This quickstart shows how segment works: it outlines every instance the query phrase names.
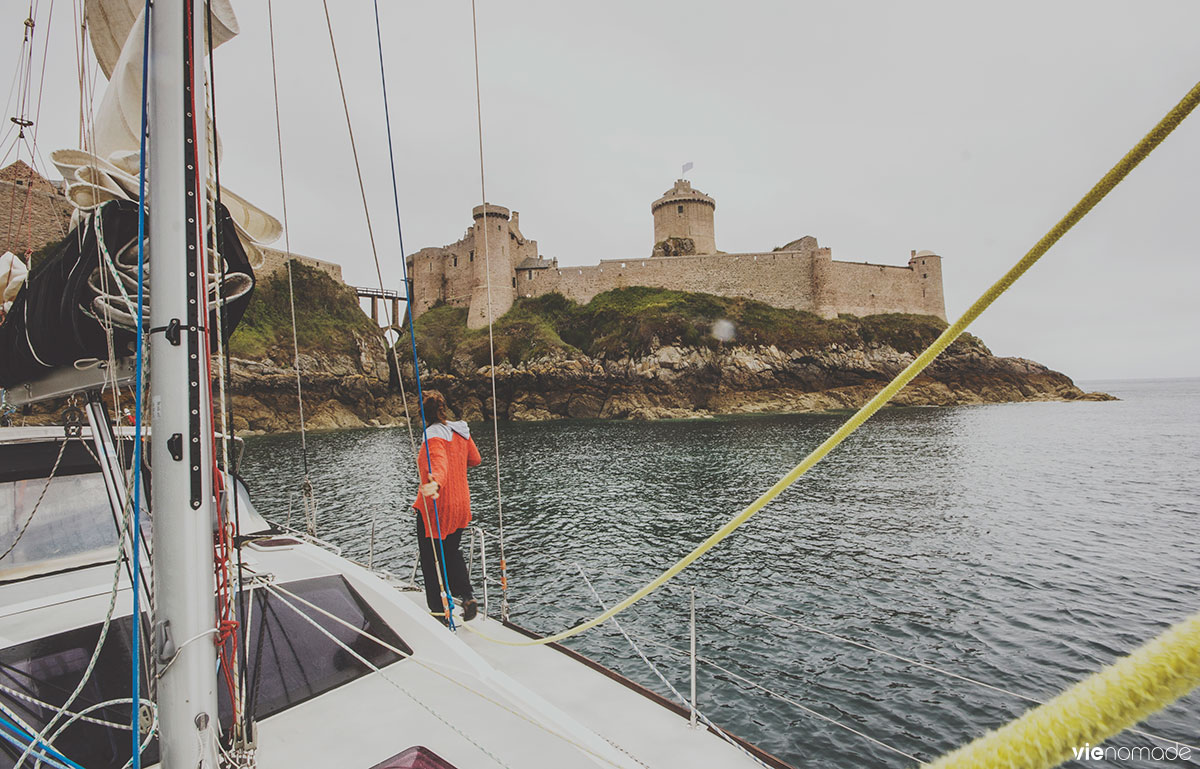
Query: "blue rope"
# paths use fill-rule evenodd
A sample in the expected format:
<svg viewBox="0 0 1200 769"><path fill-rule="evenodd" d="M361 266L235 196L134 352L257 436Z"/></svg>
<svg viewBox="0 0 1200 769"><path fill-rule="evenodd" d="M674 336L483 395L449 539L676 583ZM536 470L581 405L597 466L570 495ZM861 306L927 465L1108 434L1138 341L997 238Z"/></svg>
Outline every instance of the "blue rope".
<svg viewBox="0 0 1200 769"><path fill-rule="evenodd" d="M56 769L84 769L80 765L64 756L48 744L39 740L35 740L41 747L32 749L37 752L36 757L38 761L48 764ZM19 749L26 750L31 743L35 742L34 738L17 725L0 714L0 724L16 733L14 735L0 728L0 737Z"/></svg>
<svg viewBox="0 0 1200 769"><path fill-rule="evenodd" d="M131 539L133 554L132 581L133 602L132 617L132 698L131 715L132 737L132 769L141 769L140 720L140 683L141 671L140 648L140 550L141 542L140 519L141 487L144 369L145 254L146 216L145 182L146 178L146 153L148 122L148 84L151 0L146 0L143 13L144 19L142 77L138 213L138 283L137 287L138 307L136 327L135 424L135 436L133 465L134 481Z"/></svg>
<svg viewBox="0 0 1200 769"><path fill-rule="evenodd" d="M432 479L432 466L425 417L423 410L423 398L412 308L412 299L404 250L392 136L388 107L386 81L380 22L378 10L378 0L374 0L374 8L384 112L387 135L394 205L401 259L402 272L405 289L406 311L408 317L418 401L418 409L421 419L423 441L426 457L426 463ZM449 613L448 622L451 631L456 629L453 617L454 606L444 552L443 534L440 522L437 501L431 498L434 510L441 569ZM402 376L397 365L397 377Z"/></svg>

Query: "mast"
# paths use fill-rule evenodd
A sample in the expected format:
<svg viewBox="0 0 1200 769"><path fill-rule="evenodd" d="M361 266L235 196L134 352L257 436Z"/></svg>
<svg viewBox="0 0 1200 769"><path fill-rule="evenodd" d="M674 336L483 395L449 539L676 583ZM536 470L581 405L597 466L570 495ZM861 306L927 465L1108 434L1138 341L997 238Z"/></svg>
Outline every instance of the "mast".
<svg viewBox="0 0 1200 769"><path fill-rule="evenodd" d="M207 375L205 240L207 154L204 109L202 4L192 0L156 0L151 24L150 115L148 167L151 270L151 442L155 608L154 644L161 668L167 666L158 685L161 758L163 769L216 767L215 734L217 728L216 659L211 632L216 628L213 557L214 502L210 381Z"/></svg>

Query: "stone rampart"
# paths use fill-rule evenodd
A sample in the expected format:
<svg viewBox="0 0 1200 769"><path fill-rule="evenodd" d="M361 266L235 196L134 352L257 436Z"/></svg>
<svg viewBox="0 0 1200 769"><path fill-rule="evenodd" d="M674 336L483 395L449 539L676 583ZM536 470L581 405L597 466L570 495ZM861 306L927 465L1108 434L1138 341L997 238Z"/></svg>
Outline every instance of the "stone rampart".
<svg viewBox="0 0 1200 769"><path fill-rule="evenodd" d="M308 266L326 273L340 283L344 283L341 266L335 263L295 254L290 255L284 251L271 248L260 247L264 257L264 265L255 273L258 278L265 278L276 273L284 272L287 261L294 260Z"/></svg>

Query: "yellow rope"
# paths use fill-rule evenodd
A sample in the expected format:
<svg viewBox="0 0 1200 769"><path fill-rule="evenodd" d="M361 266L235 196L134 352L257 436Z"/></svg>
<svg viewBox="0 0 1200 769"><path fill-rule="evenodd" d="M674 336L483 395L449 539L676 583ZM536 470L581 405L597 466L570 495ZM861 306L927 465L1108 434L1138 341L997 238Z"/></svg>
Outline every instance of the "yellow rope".
<svg viewBox="0 0 1200 769"><path fill-rule="evenodd" d="M540 639L517 642L496 639L474 631L487 640L510 646L537 645L560 641L601 624L643 598L671 579L729 535L796 481L850 435L922 371L943 351L984 311L1093 208L1172 132L1200 102L1200 83L1197 83L1173 109L1131 150L1013 267L981 296L967 311L896 377L800 463L753 502L657 578L595 618L562 632Z"/></svg>
<svg viewBox="0 0 1200 769"><path fill-rule="evenodd" d="M1163 708L1200 685L1200 613L1176 625L1127 656L1010 723L927 765L936 769L1047 769L1073 758L1095 758L1091 753L1105 740ZM1133 752L1147 759L1157 756L1188 763L1193 749L1185 746L1159 747L1108 749Z"/></svg>

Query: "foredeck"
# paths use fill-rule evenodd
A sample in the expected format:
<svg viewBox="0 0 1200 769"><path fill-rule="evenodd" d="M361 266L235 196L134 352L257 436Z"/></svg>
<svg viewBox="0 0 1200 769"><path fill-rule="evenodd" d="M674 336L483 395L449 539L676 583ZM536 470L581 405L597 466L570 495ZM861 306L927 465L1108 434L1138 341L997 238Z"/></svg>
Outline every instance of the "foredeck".
<svg viewBox="0 0 1200 769"><path fill-rule="evenodd" d="M733 745L703 726L692 729L684 710L599 664L559 645L511 646L491 642L485 637L514 642L528 641L531 635L482 615L458 632L458 637L494 667L560 709L641 764L652 769L675 767L752 767L765 765L777 769L790 769L789 765L758 749ZM423 601L423 594L411 594L416 601Z"/></svg>

